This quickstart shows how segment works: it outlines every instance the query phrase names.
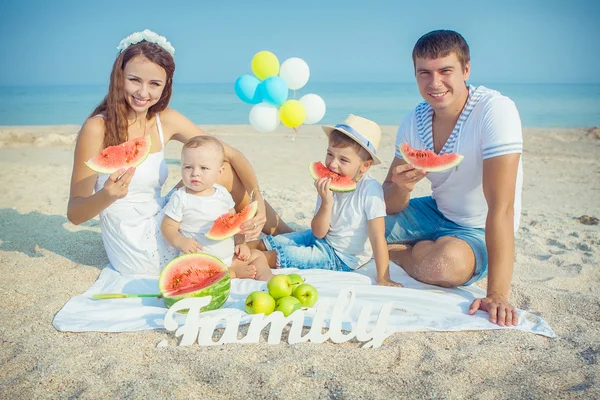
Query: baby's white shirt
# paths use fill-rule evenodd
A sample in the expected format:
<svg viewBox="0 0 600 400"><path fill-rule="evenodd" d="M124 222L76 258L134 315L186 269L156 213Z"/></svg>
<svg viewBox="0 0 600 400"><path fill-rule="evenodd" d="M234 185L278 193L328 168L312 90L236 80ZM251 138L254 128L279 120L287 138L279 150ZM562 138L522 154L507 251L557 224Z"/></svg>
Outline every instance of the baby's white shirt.
<svg viewBox="0 0 600 400"><path fill-rule="evenodd" d="M198 196L187 193L185 186L174 192L165 208L165 215L180 223L179 232L183 237L195 239L202 247L202 251L213 255L219 258L229 267L232 261L235 245L233 238L226 239L221 241L212 240L207 238L206 234L218 217L229 212L236 205L230 194L223 186L214 184L215 192L209 196Z"/></svg>

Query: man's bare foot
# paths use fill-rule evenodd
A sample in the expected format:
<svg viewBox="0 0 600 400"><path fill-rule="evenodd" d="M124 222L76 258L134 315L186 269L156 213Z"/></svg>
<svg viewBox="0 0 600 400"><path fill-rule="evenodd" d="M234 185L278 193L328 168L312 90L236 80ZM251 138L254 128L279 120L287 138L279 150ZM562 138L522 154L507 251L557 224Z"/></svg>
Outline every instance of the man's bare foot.
<svg viewBox="0 0 600 400"><path fill-rule="evenodd" d="M254 265L236 265L238 266L229 267L229 271L231 279L238 278L245 278L254 279L256 276L256 269Z"/></svg>

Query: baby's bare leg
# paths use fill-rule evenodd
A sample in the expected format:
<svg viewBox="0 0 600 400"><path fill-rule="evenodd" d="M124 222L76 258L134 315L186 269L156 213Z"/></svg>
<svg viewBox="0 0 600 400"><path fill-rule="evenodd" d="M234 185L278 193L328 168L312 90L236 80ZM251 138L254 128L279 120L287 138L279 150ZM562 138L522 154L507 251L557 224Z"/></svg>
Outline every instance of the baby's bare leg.
<svg viewBox="0 0 600 400"><path fill-rule="evenodd" d="M268 263L267 258L264 253L258 250L254 249L251 251L251 255L249 263L255 266L256 270L256 274L255 279L258 280L267 281L274 276L272 273Z"/></svg>
<svg viewBox="0 0 600 400"><path fill-rule="evenodd" d="M248 261L242 261L235 256L229 268L230 278L242 278L257 279L257 268L253 265L252 260Z"/></svg>
<svg viewBox="0 0 600 400"><path fill-rule="evenodd" d="M264 253L265 257L266 255L267 262L270 268L277 268L277 255L275 251L267 251L263 241L260 240L251 241L246 243L250 249L256 249Z"/></svg>

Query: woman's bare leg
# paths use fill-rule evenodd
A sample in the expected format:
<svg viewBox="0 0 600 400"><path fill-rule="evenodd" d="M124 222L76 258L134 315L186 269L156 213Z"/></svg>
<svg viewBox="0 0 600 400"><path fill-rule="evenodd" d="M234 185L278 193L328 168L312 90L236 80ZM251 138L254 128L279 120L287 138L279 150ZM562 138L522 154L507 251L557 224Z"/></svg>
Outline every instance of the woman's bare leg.
<svg viewBox="0 0 600 400"><path fill-rule="evenodd" d="M218 182L218 183L226 188L231 194L236 205L236 210L238 212L250 203L250 197L238 176L229 163L225 162L224 165L225 169ZM294 232L279 216L265 199L266 218L266 222L263 228L263 233L270 235L275 235L284 233Z"/></svg>

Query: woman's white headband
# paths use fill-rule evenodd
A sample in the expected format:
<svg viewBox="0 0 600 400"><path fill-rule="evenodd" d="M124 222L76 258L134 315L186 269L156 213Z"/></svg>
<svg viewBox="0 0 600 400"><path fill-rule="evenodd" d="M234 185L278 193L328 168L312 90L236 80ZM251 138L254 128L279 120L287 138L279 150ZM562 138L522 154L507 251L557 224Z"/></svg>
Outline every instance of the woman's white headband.
<svg viewBox="0 0 600 400"><path fill-rule="evenodd" d="M163 36L158 35L158 34L147 29L143 30L145 31L132 33L132 34L122 40L117 48L121 52L122 52L131 45L144 41L154 43L158 45L164 49L170 54L174 57L175 50L171 43Z"/></svg>

